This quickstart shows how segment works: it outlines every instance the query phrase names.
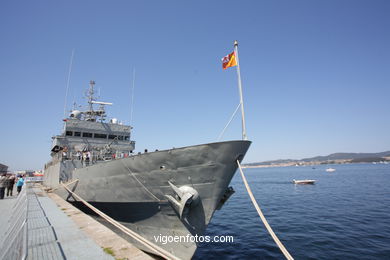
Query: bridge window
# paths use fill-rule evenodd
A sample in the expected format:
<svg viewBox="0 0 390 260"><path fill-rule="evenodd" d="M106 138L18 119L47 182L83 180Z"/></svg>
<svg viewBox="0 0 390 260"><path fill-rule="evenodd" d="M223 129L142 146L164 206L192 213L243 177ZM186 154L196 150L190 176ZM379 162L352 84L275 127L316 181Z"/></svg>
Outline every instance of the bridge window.
<svg viewBox="0 0 390 260"><path fill-rule="evenodd" d="M71 131L66 131L66 136L73 136L73 132Z"/></svg>
<svg viewBox="0 0 390 260"><path fill-rule="evenodd" d="M84 132L82 135L82 137L88 137L92 138L93 134L91 133Z"/></svg>
<svg viewBox="0 0 390 260"><path fill-rule="evenodd" d="M118 140L123 140L123 136L118 136Z"/></svg>
<svg viewBox="0 0 390 260"><path fill-rule="evenodd" d="M124 140L129 141L130 140L130 136L126 136L125 135Z"/></svg>
<svg viewBox="0 0 390 260"><path fill-rule="evenodd" d="M107 135L105 134L101 134L95 133L94 136L96 138L106 139L107 137Z"/></svg>
<svg viewBox="0 0 390 260"><path fill-rule="evenodd" d="M81 132L74 132L74 136L79 136L77 137L81 136Z"/></svg>
<svg viewBox="0 0 390 260"><path fill-rule="evenodd" d="M110 135L109 134L108 139L114 139L118 136L114 135Z"/></svg>

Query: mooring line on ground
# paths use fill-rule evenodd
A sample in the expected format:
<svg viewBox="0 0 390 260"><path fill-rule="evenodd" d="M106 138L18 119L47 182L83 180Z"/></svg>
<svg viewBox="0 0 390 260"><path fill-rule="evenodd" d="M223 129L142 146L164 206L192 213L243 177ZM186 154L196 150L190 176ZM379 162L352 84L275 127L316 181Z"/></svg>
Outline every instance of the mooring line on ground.
<svg viewBox="0 0 390 260"><path fill-rule="evenodd" d="M267 230L268 231L275 242L286 258L286 259L290 260L294 260L294 259L287 250L282 243L278 238L272 229L262 212L260 207L256 201L256 200L249 186L245 176L243 172L239 161L237 160L238 167L245 186L252 202L258 213L261 219Z"/></svg>
<svg viewBox="0 0 390 260"><path fill-rule="evenodd" d="M165 259L179 260L181 259L173 255L169 252L155 244L146 239L140 235L121 224L104 213L99 210L83 199L75 193L71 191L68 187L63 184L60 184L75 198L76 198L85 205L92 210L111 224L118 228L120 230L148 248L156 254L164 258Z"/></svg>

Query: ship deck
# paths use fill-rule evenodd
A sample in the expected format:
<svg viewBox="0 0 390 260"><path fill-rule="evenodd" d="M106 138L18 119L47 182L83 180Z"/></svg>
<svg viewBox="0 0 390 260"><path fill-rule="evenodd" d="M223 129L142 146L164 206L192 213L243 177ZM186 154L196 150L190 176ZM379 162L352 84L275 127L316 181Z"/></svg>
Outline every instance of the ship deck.
<svg viewBox="0 0 390 260"><path fill-rule="evenodd" d="M28 183L23 189L19 196L16 196L16 190L13 196L0 200L0 224L0 232L1 236L0 241L0 258L5 259L29 259L31 260L52 259L133 259L144 260L153 258L135 247L112 231L68 203L55 194L44 192L39 184Z"/></svg>

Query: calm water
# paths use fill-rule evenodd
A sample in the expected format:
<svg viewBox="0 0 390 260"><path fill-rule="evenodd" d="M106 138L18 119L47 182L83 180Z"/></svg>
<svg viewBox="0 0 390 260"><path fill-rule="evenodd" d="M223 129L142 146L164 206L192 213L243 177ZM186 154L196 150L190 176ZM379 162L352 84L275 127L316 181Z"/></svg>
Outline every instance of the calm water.
<svg viewBox="0 0 390 260"><path fill-rule="evenodd" d="M252 190L266 217L275 232L295 259L390 259L390 165L376 164L352 164L348 165L331 165L337 172L329 173L324 171L329 166L301 167L284 167L278 168L244 169L247 178ZM234 243L215 243L201 244L193 259L284 259L282 255L267 232L250 201L238 171L232 182L233 188L237 191L224 206L221 210L216 212L206 234L211 236L230 235L234 236ZM291 183L291 179L316 179L317 183L313 185L295 185Z"/></svg>

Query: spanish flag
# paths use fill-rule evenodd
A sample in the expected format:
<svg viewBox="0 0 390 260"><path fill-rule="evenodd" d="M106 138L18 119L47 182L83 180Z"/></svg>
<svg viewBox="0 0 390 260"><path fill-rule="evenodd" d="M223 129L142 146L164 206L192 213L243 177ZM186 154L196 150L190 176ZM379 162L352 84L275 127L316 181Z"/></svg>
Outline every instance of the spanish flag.
<svg viewBox="0 0 390 260"><path fill-rule="evenodd" d="M237 66L236 56L234 50L233 52L222 58L222 64L223 62L222 66L224 70L230 67Z"/></svg>

